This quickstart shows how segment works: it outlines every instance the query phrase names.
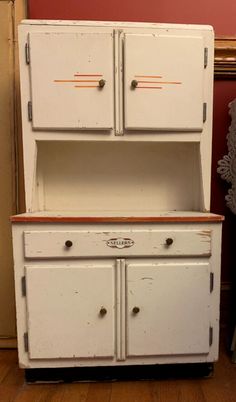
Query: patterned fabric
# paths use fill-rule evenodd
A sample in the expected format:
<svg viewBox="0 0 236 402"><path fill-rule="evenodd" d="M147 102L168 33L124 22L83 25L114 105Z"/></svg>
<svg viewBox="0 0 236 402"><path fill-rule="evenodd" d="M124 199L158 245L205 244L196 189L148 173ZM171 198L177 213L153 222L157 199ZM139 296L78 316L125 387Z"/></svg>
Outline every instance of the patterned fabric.
<svg viewBox="0 0 236 402"><path fill-rule="evenodd" d="M229 131L227 135L228 154L223 156L223 158L218 163L219 167L217 168L217 172L221 175L222 179L226 180L227 182L231 184L231 187L228 191L228 193L225 198L226 200L226 204L231 210L236 215L236 98L229 104L229 113L231 117L231 124L229 128Z"/></svg>

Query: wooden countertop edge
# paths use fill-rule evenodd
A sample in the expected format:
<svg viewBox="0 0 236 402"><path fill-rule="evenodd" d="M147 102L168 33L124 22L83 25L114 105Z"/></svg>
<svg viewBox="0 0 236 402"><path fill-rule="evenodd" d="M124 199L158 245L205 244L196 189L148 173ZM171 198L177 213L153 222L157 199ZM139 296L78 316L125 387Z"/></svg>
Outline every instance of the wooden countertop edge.
<svg viewBox="0 0 236 402"><path fill-rule="evenodd" d="M45 216L25 216L15 215L10 218L11 222L16 223L79 223L150 223L161 222L165 223L172 222L220 222L224 221L224 216L220 215L210 216L209 215L196 217L184 216L180 217L172 216L146 217L67 217L63 216L59 217Z"/></svg>

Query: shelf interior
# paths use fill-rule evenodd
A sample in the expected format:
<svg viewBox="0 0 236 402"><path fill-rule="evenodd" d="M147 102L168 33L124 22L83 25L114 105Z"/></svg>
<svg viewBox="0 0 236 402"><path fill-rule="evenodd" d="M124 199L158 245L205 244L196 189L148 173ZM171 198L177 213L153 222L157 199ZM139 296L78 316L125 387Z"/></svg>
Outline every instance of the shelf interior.
<svg viewBox="0 0 236 402"><path fill-rule="evenodd" d="M153 211L201 211L202 200L201 195L200 159L199 144L191 143L107 142L65 142L39 141L37 145L37 158L36 181L33 211L76 211L83 215L92 215L103 214L105 210L107 215L133 215L153 215Z"/></svg>

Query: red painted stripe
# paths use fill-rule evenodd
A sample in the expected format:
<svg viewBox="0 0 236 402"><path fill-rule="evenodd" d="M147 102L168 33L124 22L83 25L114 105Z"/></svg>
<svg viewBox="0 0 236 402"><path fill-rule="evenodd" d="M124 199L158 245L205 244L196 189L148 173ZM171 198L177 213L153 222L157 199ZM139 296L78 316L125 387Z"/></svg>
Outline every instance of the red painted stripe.
<svg viewBox="0 0 236 402"><path fill-rule="evenodd" d="M206 216L196 217L185 216L181 217L170 216L166 217L162 216L156 217L77 217L68 217L60 216L62 217L42 216L26 216L16 215L11 217L11 222L39 223L58 223L117 223L121 222L134 223L140 223L144 222L148 223L163 222L220 222L224 221L224 216L218 215L208 216L206 213Z"/></svg>

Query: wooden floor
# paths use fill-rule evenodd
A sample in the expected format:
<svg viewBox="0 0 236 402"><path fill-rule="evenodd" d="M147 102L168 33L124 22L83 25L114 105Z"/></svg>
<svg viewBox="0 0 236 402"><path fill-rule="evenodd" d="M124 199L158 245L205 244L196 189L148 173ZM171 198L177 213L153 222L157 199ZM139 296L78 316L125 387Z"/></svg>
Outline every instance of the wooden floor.
<svg viewBox="0 0 236 402"><path fill-rule="evenodd" d="M156 381L145 381L102 383L47 384L40 384L28 385L24 383L24 372L18 368L17 361L17 354L15 350L0 350L0 402L92 402L201 402L236 402L236 365L232 364L223 347L222 346L219 362L215 364L214 378L202 379L164 380Z"/></svg>

